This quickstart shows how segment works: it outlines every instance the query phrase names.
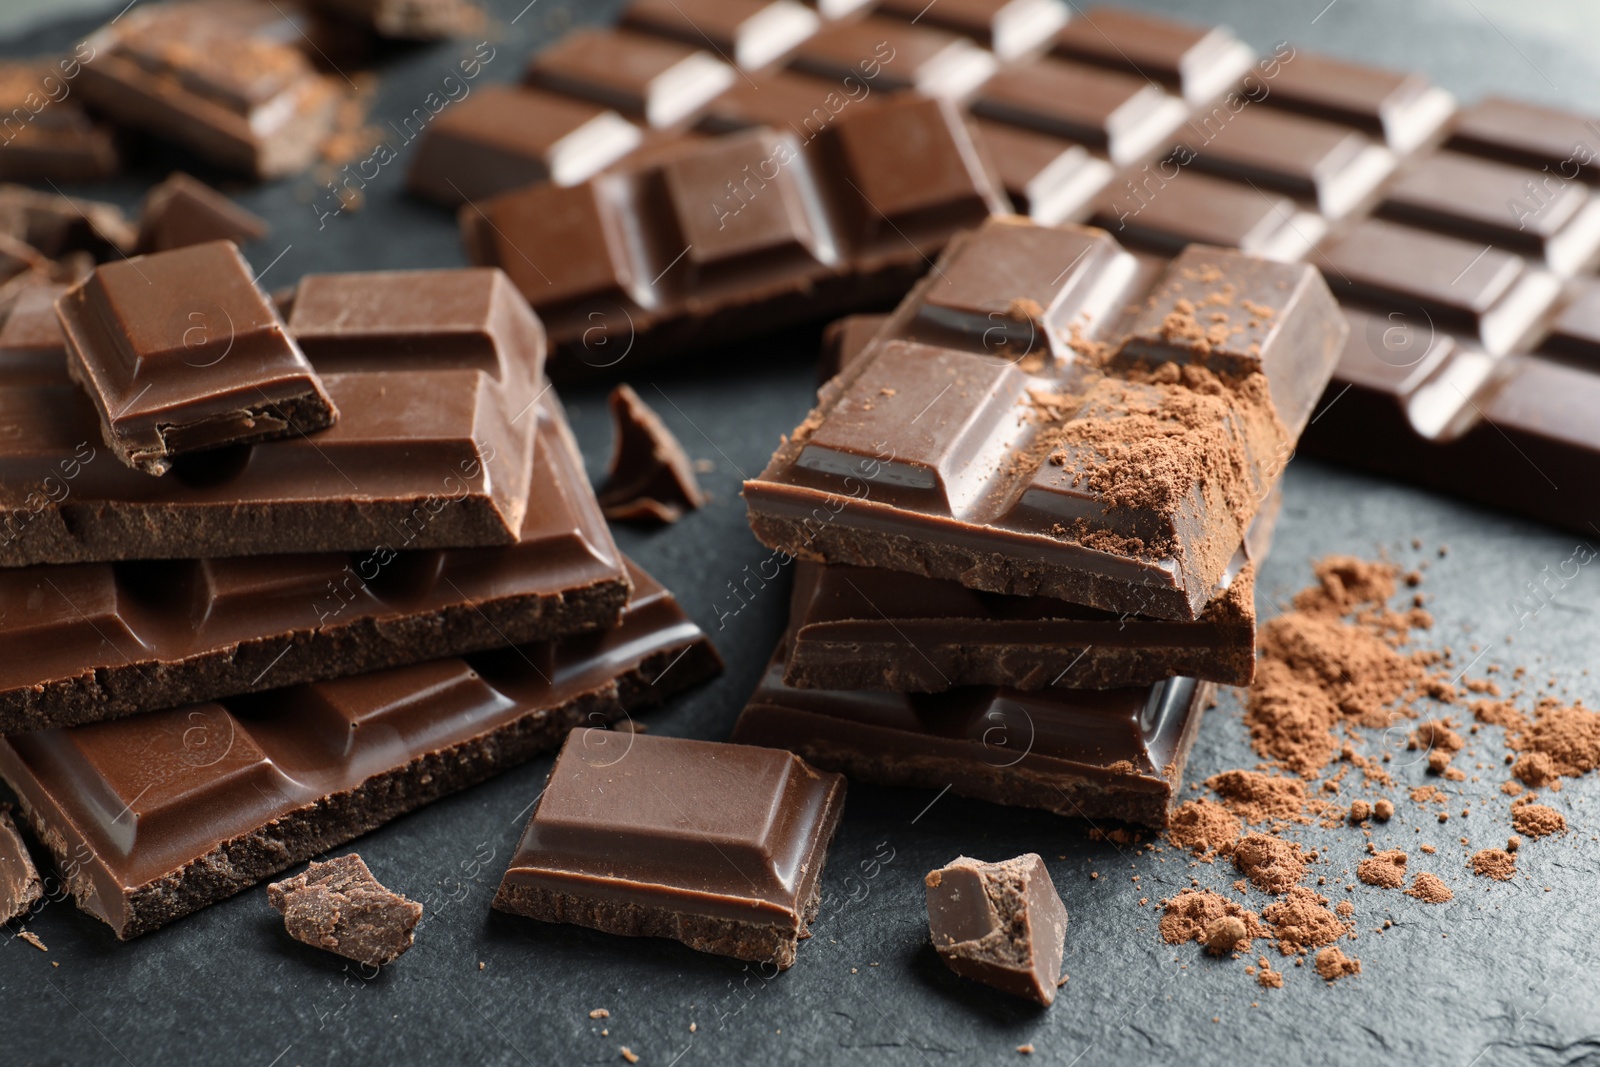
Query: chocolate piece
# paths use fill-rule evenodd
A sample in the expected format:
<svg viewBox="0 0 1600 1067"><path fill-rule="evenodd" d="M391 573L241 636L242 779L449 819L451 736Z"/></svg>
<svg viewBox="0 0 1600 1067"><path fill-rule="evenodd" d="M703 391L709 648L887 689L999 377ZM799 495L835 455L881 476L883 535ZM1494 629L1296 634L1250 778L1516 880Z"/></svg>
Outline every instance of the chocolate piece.
<svg viewBox="0 0 1600 1067"><path fill-rule="evenodd" d="M581 97L637 117L654 127L671 127L690 120L699 109L733 83L737 75L733 68L704 51L674 41L623 31L587 28L574 31L534 56L523 79L528 84Z"/></svg>
<svg viewBox="0 0 1600 1067"><path fill-rule="evenodd" d="M284 916L286 931L297 940L375 968L391 963L414 944L414 929L423 914L423 906L382 886L358 854L353 853L324 862L314 862L302 873L267 886L269 904Z"/></svg>
<svg viewBox="0 0 1600 1067"><path fill-rule="evenodd" d="M1379 213L1399 221L1441 230L1462 238L1485 242L1542 260L1551 270L1568 276L1592 266L1600 254L1600 199L1584 185L1513 165L1442 150L1415 162L1388 187Z"/></svg>
<svg viewBox="0 0 1600 1067"><path fill-rule="evenodd" d="M1171 180L1149 172L1144 171L1111 186L1096 208L1091 222L1105 228L1120 241L1171 256L1193 242L1235 248L1252 254L1292 262L1305 258L1326 233L1327 223L1314 212L1300 210L1292 199L1196 172L1182 172Z"/></svg>
<svg viewBox="0 0 1600 1067"><path fill-rule="evenodd" d="M627 598L627 573L586 480L581 457L553 393L543 396L536 417L539 437L519 542L502 548L405 551L431 517L425 512L387 532L380 548L351 554L273 555L228 559L81 564L0 571L0 640L16 653L0 663L0 733L78 724L134 713L614 626Z"/></svg>
<svg viewBox="0 0 1600 1067"><path fill-rule="evenodd" d="M1094 199L1112 179L1116 171L1107 161L1094 157L1085 147L1052 136L1000 122L977 120L977 140L993 162L1004 189L1018 211L1045 225L1078 220L1085 215Z"/></svg>
<svg viewBox="0 0 1600 1067"><path fill-rule="evenodd" d="M0 923L6 923L25 915L43 895L42 883L33 862L12 818L9 804L0 807Z"/></svg>
<svg viewBox="0 0 1600 1067"><path fill-rule="evenodd" d="M867 354L822 388L819 405L744 490L757 539L800 558L911 572L1000 593L1050 596L1097 608L1179 620L1195 620L1219 583L1300 424L1343 343L1345 324L1314 270L1194 248L1137 313L1119 350L1118 314L1142 296L1138 264L1101 231L997 221L954 239L935 270L903 303ZM1200 368L1224 376L1219 388L1191 389Z"/></svg>
<svg viewBox="0 0 1600 1067"><path fill-rule="evenodd" d="M925 24L869 16L865 18L829 25L797 47L790 62L794 68L837 81L864 77L882 89L914 89L927 96L961 100L979 86L996 70L996 58L965 38Z"/></svg>
<svg viewBox="0 0 1600 1067"><path fill-rule="evenodd" d="M524 87L488 85L444 111L426 127L407 177L409 191L448 208L541 181L572 185L587 179L640 145L642 131L608 108Z"/></svg>
<svg viewBox="0 0 1600 1067"><path fill-rule="evenodd" d="M825 382L866 350L867 345L888 320L888 315L852 315L834 321L825 328L818 368L818 383ZM5 335L0 331L0 340Z"/></svg>
<svg viewBox="0 0 1600 1067"><path fill-rule="evenodd" d="M743 76L709 104L698 121L697 128L709 133L726 133L761 126L770 126L796 133L804 141L818 136L848 109L852 111L871 106L883 99L883 95L873 91L873 81L862 73L843 80L819 77L785 68Z"/></svg>
<svg viewBox="0 0 1600 1067"><path fill-rule="evenodd" d="M674 38L695 46L709 46L744 70L757 70L776 63L822 27L817 13L791 0L633 0L622 14L622 24L629 28Z"/></svg>
<svg viewBox="0 0 1600 1067"><path fill-rule="evenodd" d="M819 773L789 753L760 748L640 734L620 735L575 729L563 747L494 900L497 909L552 922L567 922L621 935L669 937L702 951L788 968L817 911L825 856L843 810L845 783L839 775Z"/></svg>
<svg viewBox="0 0 1600 1067"><path fill-rule="evenodd" d="M818 136L804 141L795 133L760 129L680 144L662 152L637 154L612 171L570 188L536 185L463 208L460 219L471 259L503 268L540 315L563 354L551 372L574 375L718 339L727 340L897 296L929 266L929 258L953 232L1006 209L960 116L948 104L908 96L865 108L848 108Z"/></svg>
<svg viewBox="0 0 1600 1067"><path fill-rule="evenodd" d="M1566 180L1578 179L1592 183L1600 181L1600 121L1574 112L1491 96L1459 112L1452 127L1448 147L1553 173ZM1542 182L1545 175L1533 175Z"/></svg>
<svg viewBox="0 0 1600 1067"><path fill-rule="evenodd" d="M220 192L182 172L175 172L148 193L141 204L136 251L142 254L166 251L213 241L229 241L240 244L259 239L269 231L266 221L245 209Z"/></svg>
<svg viewBox="0 0 1600 1067"><path fill-rule="evenodd" d="M1191 104L1207 101L1227 90L1249 70L1254 60L1253 52L1226 27L1206 28L1126 9L1099 6L1072 20L1056 37L1055 54L1155 79L1178 90Z"/></svg>
<svg viewBox="0 0 1600 1067"><path fill-rule="evenodd" d="M0 181L77 182L104 180L116 174L120 167L119 155L110 127L91 118L71 95L72 81L83 69L77 53L63 59L0 63Z"/></svg>
<svg viewBox="0 0 1600 1067"><path fill-rule="evenodd" d="M0 185L0 233L8 234L53 259L78 251L87 251L98 257L112 257L132 252L138 235L120 208L113 204L41 192L16 185Z"/></svg>
<svg viewBox="0 0 1600 1067"><path fill-rule="evenodd" d="M68 385L65 345L54 303L67 287L62 285L35 284L18 291L0 323L0 383L19 384Z"/></svg>
<svg viewBox="0 0 1600 1067"><path fill-rule="evenodd" d="M1028 853L1010 860L990 864L963 856L925 876L931 943L953 972L991 986L1003 992L1050 1006L1060 982L1068 915L1041 856Z"/></svg>
<svg viewBox="0 0 1600 1067"><path fill-rule="evenodd" d="M609 722L688 688L721 669L715 651L664 590L635 569L633 597L618 628L572 639L423 664L77 727L39 731L0 738L0 770L41 839L52 850L77 903L125 939L147 932L372 830L399 815L488 778L557 744L577 725Z"/></svg>
<svg viewBox="0 0 1600 1067"><path fill-rule="evenodd" d="M357 22L382 37L406 40L437 40L477 31L483 27L485 20L482 10L467 0L311 0L315 8L337 17Z"/></svg>
<svg viewBox="0 0 1600 1067"><path fill-rule="evenodd" d="M606 517L615 520L640 520L668 524L676 522L685 511L697 509L707 500L695 476L691 461L679 442L654 411L641 400L631 386L624 384L615 387L608 398L615 434L615 444L607 477L597 496Z"/></svg>
<svg viewBox="0 0 1600 1067"><path fill-rule="evenodd" d="M17 433L0 441L0 565L152 558L202 558L291 552L364 551L410 534L413 549L514 543L524 517L534 432L533 408L543 347L542 327L498 272L465 270L311 276L302 283L289 329L320 374L342 417L334 427L316 435L181 457L168 477L154 479L98 455L99 421L89 401L70 385L0 384L0 412ZM49 488L66 474L69 493Z"/></svg>
<svg viewBox="0 0 1600 1067"><path fill-rule="evenodd" d="M1068 20L1069 6L1059 0L943 0L932 5L925 0L880 0L876 8L878 13L938 27L970 37L987 47L1004 63L1043 49Z"/></svg>
<svg viewBox="0 0 1600 1067"><path fill-rule="evenodd" d="M1182 782L1182 771L1214 686L1189 679L1171 679L1148 688L1030 692L969 686L935 694L794 689L783 683L785 649L781 646L733 730L733 742L789 749L819 768L838 771L859 782L942 790L998 804L1042 809L1066 816L1164 827Z"/></svg>
<svg viewBox="0 0 1600 1067"><path fill-rule="evenodd" d="M69 375L84 388L99 413L104 440L123 463L154 476L168 473L177 455L309 433L332 425L339 415L312 368L253 279L251 269L230 241L216 241L169 252L156 253L99 267L85 283L66 292L57 304L67 342Z"/></svg>
<svg viewBox="0 0 1600 1067"><path fill-rule="evenodd" d="M1436 139L1455 110L1455 98L1417 73L1389 71L1293 49L1292 53L1264 69L1270 105L1353 126L1383 141L1398 154L1415 151Z"/></svg>
<svg viewBox="0 0 1600 1067"><path fill-rule="evenodd" d="M1047 57L1003 69L982 86L971 105L975 115L1069 139L1104 151L1115 166L1127 166L1169 145L1188 114L1184 104L1141 76L1113 72Z"/></svg>
<svg viewBox="0 0 1600 1067"><path fill-rule="evenodd" d="M303 14L287 12L271 0L189 0L175 4L138 5L87 39L97 56L82 67L81 88L86 101L119 125L139 129L181 145L212 163L261 178L289 175L307 168L332 130L338 98L334 84L315 70L299 46L306 40Z"/></svg>

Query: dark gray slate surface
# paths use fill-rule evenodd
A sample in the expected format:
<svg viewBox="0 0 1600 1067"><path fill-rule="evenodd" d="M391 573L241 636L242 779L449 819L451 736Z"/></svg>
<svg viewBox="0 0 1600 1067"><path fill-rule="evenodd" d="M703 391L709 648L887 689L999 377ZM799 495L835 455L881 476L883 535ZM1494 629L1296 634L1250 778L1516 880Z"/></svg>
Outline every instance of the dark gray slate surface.
<svg viewBox="0 0 1600 1067"><path fill-rule="evenodd" d="M1593 780L1552 795L1577 830L1526 848L1518 881L1491 885L1463 871L1463 833L1478 847L1502 843L1509 827L1497 736L1479 740L1484 781L1459 787L1473 814L1441 826L1409 802L1375 840L1411 849L1413 868L1438 871L1457 891L1442 908L1360 886L1354 893L1364 974L1331 987L1292 967L1284 990L1259 990L1237 964L1160 945L1152 903L1190 882L1225 887L1233 872L1089 841L1081 824L929 794L856 787L824 881L831 899L793 971L778 977L664 942L632 941L502 916L487 905L550 763L547 758L403 819L355 844L386 883L431 904L412 952L373 980L289 939L258 889L127 945L59 899L28 924L50 947L46 955L13 938L0 939L0 1064L616 1063L625 1044L647 1063L964 1063L1012 1058L1028 1042L1045 1063L1315 1063L1562 1064L1600 1062L1600 994L1592 962L1599 923ZM1586 568L1556 601L1520 629L1508 599L1572 553L1574 536L1303 460L1288 468L1286 513L1260 591L1266 616L1309 580L1309 560L1331 552L1427 559L1439 643L1488 648L1481 663L1527 664L1593 705L1600 688L1586 671L1600 638L1600 573ZM816 331L799 331L694 361L693 371L641 370L629 377L696 455L715 461L709 508L656 535L619 530L621 543L676 591L730 661L726 676L649 718L661 733L724 738L777 636L788 586L767 587L736 614L728 586L766 554L748 534L737 487L808 407ZM1596 100L1600 68L1580 40L1544 43L1462 7L1356 0L1169 2L1143 5L1229 23L1263 50L1280 40L1427 71L1466 99L1491 90L1583 107ZM1069 908L1068 987L1049 1011L1002 999L947 973L927 944L920 876L962 851L997 859L1030 849L1044 853ZM449 217L400 195L405 153L370 185L366 209L317 225L309 179L238 192L241 201L272 219L273 235L246 251L275 286L313 270L453 265L463 261ZM499 39L485 79L513 80L527 52L574 20L604 20L615 4L538 1ZM391 57L373 115L381 120L408 114L471 44L407 51ZM1209 717L1191 767L1195 778L1253 762L1231 693ZM602 470L610 439L601 390L564 390L592 473ZM1331 895L1340 899L1366 839L1349 831L1304 834L1326 852ZM93 24L75 22L6 46L17 54L73 41ZM108 194L131 205L153 172ZM526 0L496 0L504 23ZM1423 780L1419 765L1399 770L1401 785ZM1562 486L1596 499L1596 486Z"/></svg>

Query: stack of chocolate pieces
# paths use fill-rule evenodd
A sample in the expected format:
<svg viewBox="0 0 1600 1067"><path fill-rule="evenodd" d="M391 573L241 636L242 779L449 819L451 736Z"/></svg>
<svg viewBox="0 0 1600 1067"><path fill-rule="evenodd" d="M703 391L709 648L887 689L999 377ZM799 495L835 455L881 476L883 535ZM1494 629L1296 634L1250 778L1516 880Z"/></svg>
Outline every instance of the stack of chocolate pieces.
<svg viewBox="0 0 1600 1067"><path fill-rule="evenodd" d="M818 406L744 489L756 537L796 563L789 630L733 734L736 741L791 749L817 766L876 783L919 786L1075 816L1163 827L1213 685L1249 683L1254 665L1253 573L1271 535L1277 480L1345 342L1346 326L1326 285L1312 268L1192 245L1165 267L1139 260L1102 231L1009 218L960 234L892 316L834 330L841 367L820 391Z"/></svg>
<svg viewBox="0 0 1600 1067"><path fill-rule="evenodd" d="M30 287L0 325L0 642L0 770L80 906L126 937L148 931L560 743L574 726L603 726L718 672L718 655L665 589L617 551L558 401L544 376L545 330L501 272L483 269L306 276L282 318L232 243L208 242L102 265L72 288Z"/></svg>

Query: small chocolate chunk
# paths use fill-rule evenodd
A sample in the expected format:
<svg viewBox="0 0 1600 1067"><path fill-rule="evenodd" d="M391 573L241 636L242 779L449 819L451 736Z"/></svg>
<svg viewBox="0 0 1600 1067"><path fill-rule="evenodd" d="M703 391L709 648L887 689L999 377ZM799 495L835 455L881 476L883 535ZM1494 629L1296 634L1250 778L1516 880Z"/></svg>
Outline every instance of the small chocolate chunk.
<svg viewBox="0 0 1600 1067"><path fill-rule="evenodd" d="M414 941L414 928L423 914L423 906L382 886L358 854L353 853L324 862L314 862L302 873L267 887L269 903L284 915L287 932L299 941L374 967L391 963L411 947Z"/></svg>
<svg viewBox="0 0 1600 1067"><path fill-rule="evenodd" d="M226 240L241 244L264 237L268 230L267 223L208 185L181 172L175 172L146 195L140 209L137 249L140 254L164 251L219 240Z"/></svg>
<svg viewBox="0 0 1600 1067"><path fill-rule="evenodd" d="M681 444L653 410L645 404L629 384L621 384L610 393L609 404L615 430L615 447L607 477L597 496L607 518L667 523L675 523L685 511L701 507L707 499L693 471L692 463Z"/></svg>
<svg viewBox="0 0 1600 1067"><path fill-rule="evenodd" d="M1013 995L1029 998L1047 1006L1053 1002L1061 972L1067 914L1040 855L1031 852L1010 860L990 864L964 856L925 876L930 933L935 948L952 971Z"/></svg>
<svg viewBox="0 0 1600 1067"><path fill-rule="evenodd" d="M25 914L42 896L41 880L10 814L9 805L0 806L0 923L7 922Z"/></svg>

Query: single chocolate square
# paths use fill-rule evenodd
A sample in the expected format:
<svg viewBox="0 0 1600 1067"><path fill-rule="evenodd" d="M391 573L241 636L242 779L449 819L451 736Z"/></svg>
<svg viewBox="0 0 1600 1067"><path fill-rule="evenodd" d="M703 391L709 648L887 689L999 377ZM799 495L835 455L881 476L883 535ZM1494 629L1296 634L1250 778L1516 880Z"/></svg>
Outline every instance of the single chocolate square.
<svg viewBox="0 0 1600 1067"><path fill-rule="evenodd" d="M935 949L952 971L1010 994L1034 1000L1048 1007L1053 1001L1060 981L1068 915L1041 856L1033 852L1008 860L989 864L963 855L925 877L930 935Z"/></svg>
<svg viewBox="0 0 1600 1067"><path fill-rule="evenodd" d="M581 729L570 733L494 901L495 908L547 921L568 922L626 936L656 936L676 939L695 949L788 968L817 911L823 863L843 808L845 785L840 775L821 773L786 751L701 741Z"/></svg>
<svg viewBox="0 0 1600 1067"><path fill-rule="evenodd" d="M69 373L86 391L100 415L104 439L124 464L157 476L168 472L176 455L312 432L332 425L339 414L312 367L255 281L248 265L230 241L217 241L107 264L62 296L57 305L67 340Z"/></svg>

